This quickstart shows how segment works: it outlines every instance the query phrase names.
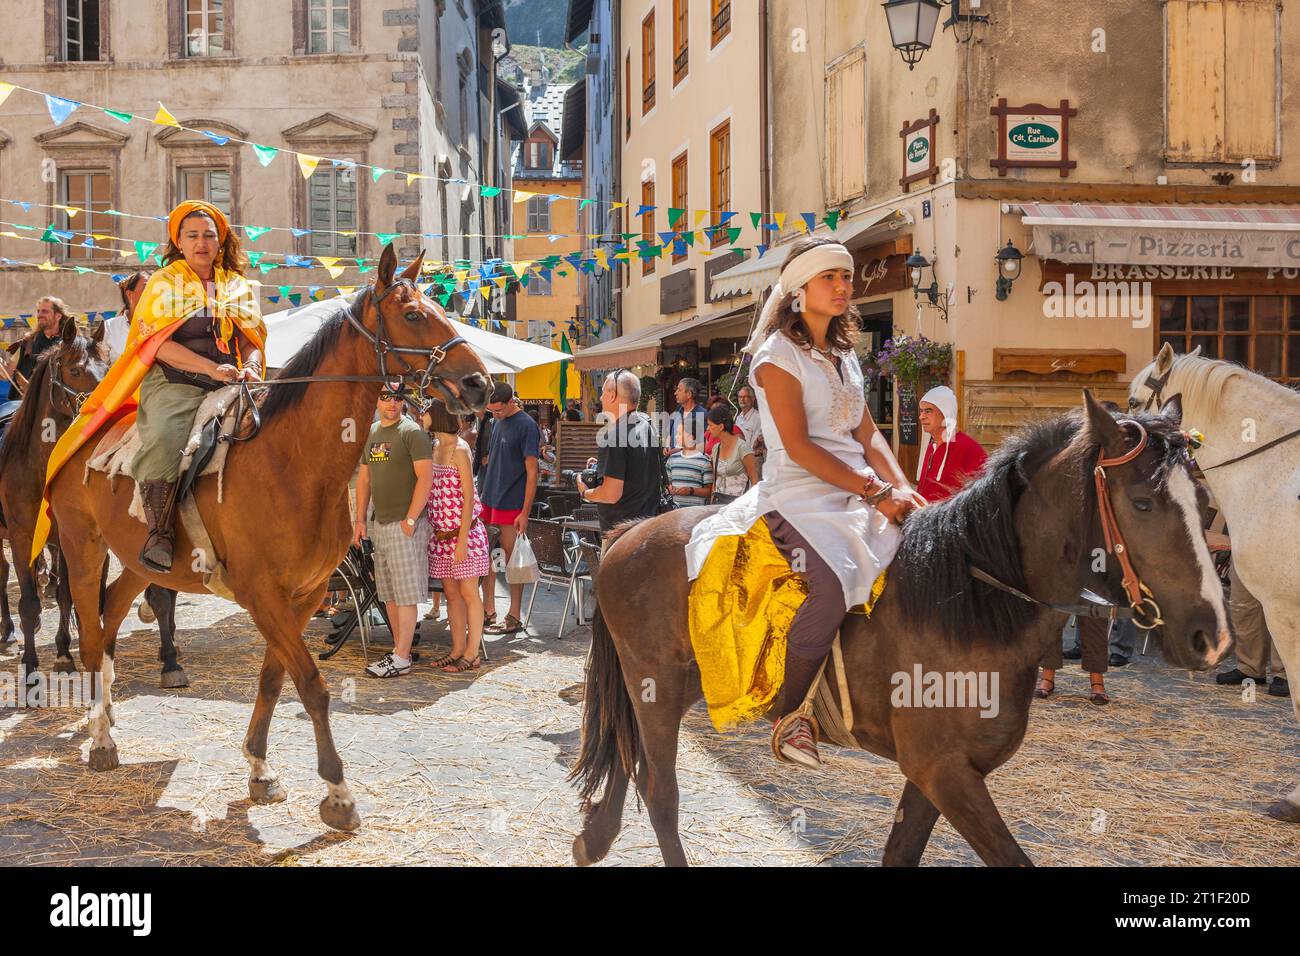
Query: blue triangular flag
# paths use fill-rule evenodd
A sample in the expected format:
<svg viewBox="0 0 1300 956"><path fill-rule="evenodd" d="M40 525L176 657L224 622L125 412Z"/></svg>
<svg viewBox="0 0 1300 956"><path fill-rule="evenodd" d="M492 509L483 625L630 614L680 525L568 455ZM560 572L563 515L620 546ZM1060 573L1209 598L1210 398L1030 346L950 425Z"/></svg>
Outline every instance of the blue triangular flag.
<svg viewBox="0 0 1300 956"><path fill-rule="evenodd" d="M81 104L76 101L66 99L45 93L46 104L52 119L58 125L65 121Z"/></svg>
<svg viewBox="0 0 1300 956"><path fill-rule="evenodd" d="M32 203L27 201L17 201L16 204L22 207L25 212L29 212L31 207Z"/></svg>
<svg viewBox="0 0 1300 956"><path fill-rule="evenodd" d="M766 245L760 244L756 246L758 258L761 258L770 247Z"/></svg>
<svg viewBox="0 0 1300 956"><path fill-rule="evenodd" d="M312 231L308 229L291 228L291 232L295 238L299 238L309 234Z"/></svg>
<svg viewBox="0 0 1300 956"><path fill-rule="evenodd" d="M201 133L210 139L219 146L225 146L229 141L229 137L223 136L208 130L200 130Z"/></svg>
<svg viewBox="0 0 1300 956"><path fill-rule="evenodd" d="M116 274L112 274L110 277L114 283L119 283L126 277L126 273L120 273Z"/></svg>

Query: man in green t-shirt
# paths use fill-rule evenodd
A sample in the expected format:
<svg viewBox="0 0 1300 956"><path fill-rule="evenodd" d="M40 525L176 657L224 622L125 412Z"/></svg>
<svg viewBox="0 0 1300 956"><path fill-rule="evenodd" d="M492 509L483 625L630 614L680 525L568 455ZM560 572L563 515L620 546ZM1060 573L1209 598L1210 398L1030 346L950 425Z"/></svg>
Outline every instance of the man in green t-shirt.
<svg viewBox="0 0 1300 956"><path fill-rule="evenodd" d="M385 604L393 631L394 650L366 669L369 675L382 678L395 677L408 673L419 602L428 597L428 544L431 530L425 509L432 482L432 448L429 436L417 423L402 415L404 398L400 392L385 386L378 400L378 420L372 425L363 454L356 487L357 503L354 543L366 536L373 542L377 597ZM368 506L373 500L374 516L367 524Z"/></svg>

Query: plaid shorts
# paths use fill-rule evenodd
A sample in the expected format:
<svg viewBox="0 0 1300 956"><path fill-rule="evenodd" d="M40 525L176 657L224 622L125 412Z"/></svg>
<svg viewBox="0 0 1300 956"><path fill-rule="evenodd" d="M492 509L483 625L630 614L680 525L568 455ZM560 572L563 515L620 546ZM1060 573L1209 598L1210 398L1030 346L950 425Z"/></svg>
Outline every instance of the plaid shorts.
<svg viewBox="0 0 1300 956"><path fill-rule="evenodd" d="M409 537L403 533L402 522L380 523L371 520L368 526L367 535L373 543L377 597L382 602L393 602L400 606L416 605L428 598L428 558L427 553L431 530L427 517L422 514L416 523L413 534Z"/></svg>

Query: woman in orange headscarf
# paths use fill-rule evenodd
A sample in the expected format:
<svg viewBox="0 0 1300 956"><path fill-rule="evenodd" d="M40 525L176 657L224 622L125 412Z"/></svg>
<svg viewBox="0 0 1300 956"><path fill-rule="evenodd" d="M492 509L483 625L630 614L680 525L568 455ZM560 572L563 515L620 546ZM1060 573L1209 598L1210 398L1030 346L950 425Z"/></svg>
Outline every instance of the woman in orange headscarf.
<svg viewBox="0 0 1300 956"><path fill-rule="evenodd" d="M265 331L255 293L242 273L246 263L237 237L220 210L205 201L186 201L177 206L168 217L169 240L162 257L164 267L150 277L133 313L125 350L84 404L80 416L64 434L51 454L46 477L47 500L34 531L33 555L38 553L49 533L48 488L63 465L107 423L138 407L137 425L143 447L132 463L132 475L140 486L149 532L140 560L157 571L170 571L173 547L172 516L181 454L204 394L224 384L262 377Z"/></svg>

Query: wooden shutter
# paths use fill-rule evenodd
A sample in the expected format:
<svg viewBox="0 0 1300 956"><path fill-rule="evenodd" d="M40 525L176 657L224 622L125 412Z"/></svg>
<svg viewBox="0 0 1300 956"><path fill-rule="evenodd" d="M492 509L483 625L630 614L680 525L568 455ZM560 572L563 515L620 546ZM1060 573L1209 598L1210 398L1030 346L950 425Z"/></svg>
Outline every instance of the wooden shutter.
<svg viewBox="0 0 1300 956"><path fill-rule="evenodd" d="M827 165L828 205L842 203L865 190L865 77L865 50L857 49L829 67L826 80L826 119L828 146L826 159Z"/></svg>
<svg viewBox="0 0 1300 956"><path fill-rule="evenodd" d="M1278 6L1276 0L1234 0L1225 5L1224 39L1225 43L1225 159L1231 163L1251 158L1258 161L1279 159L1277 128L1277 81L1279 29Z"/></svg>

